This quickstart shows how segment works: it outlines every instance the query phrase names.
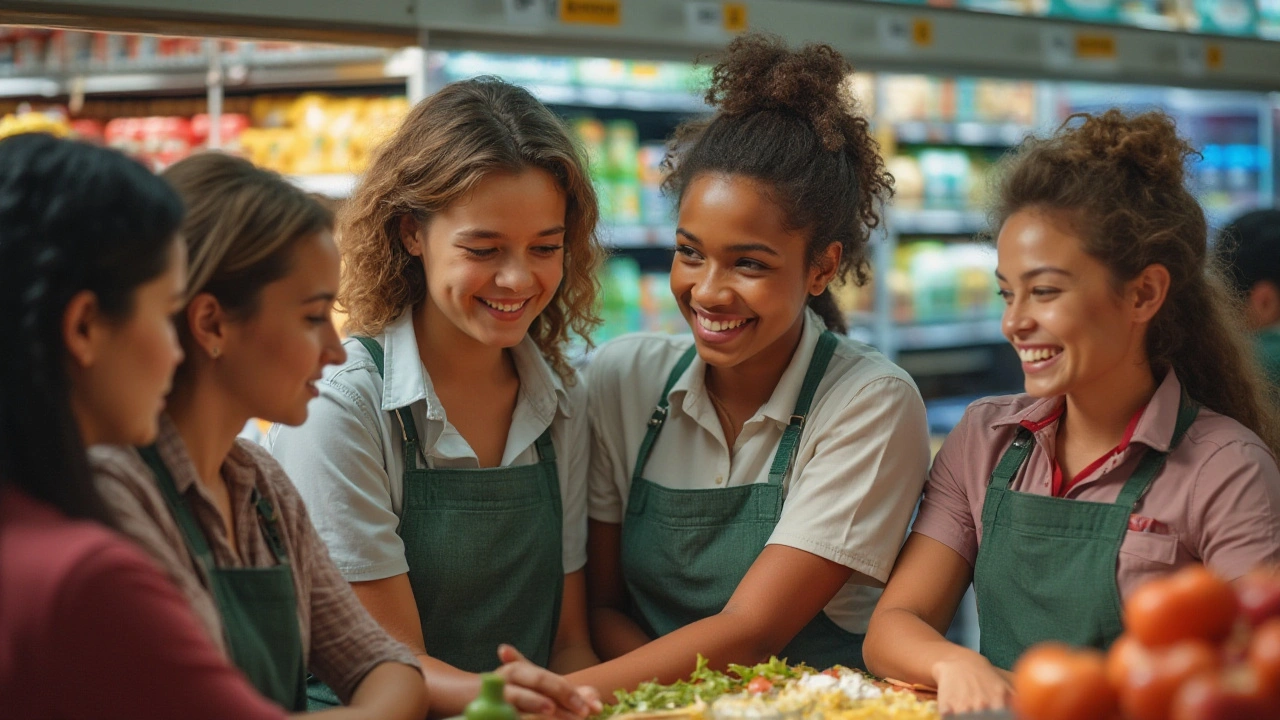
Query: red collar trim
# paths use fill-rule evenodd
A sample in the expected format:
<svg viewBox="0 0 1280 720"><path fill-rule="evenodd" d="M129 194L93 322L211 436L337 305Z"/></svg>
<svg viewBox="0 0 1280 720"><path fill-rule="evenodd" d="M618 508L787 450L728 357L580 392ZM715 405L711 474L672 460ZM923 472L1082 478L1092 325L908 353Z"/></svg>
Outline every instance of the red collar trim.
<svg viewBox="0 0 1280 720"><path fill-rule="evenodd" d="M1111 450L1091 463L1074 476L1069 483L1063 484L1064 477L1060 466L1055 459L1053 463L1052 492L1054 497L1062 497L1073 487L1085 478L1096 472L1101 466L1114 457L1125 451L1131 444L1132 437L1140 420L1146 409L1144 405L1131 418L1119 444ZM1061 416L1061 406L1056 415Z"/></svg>

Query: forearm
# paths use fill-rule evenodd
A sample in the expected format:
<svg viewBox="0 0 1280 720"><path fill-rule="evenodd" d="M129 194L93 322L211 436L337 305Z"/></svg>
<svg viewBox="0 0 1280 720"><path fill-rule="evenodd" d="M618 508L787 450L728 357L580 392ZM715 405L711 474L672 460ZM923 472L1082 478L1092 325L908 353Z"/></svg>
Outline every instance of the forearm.
<svg viewBox="0 0 1280 720"><path fill-rule="evenodd" d="M430 692L430 718L443 718L463 715L466 705L478 696L480 685L479 676L456 668L438 659L421 654L416 657L422 668L422 675Z"/></svg>
<svg viewBox="0 0 1280 720"><path fill-rule="evenodd" d="M869 671L877 675L914 683L936 686L936 667L947 662L981 660L981 656L972 650L951 642L919 616L905 609L893 608L877 611L873 616L864 648L864 655Z"/></svg>
<svg viewBox="0 0 1280 720"><path fill-rule="evenodd" d="M571 675L569 681L596 688L602 698L612 698L616 689L632 690L641 682L656 680L661 683L671 683L688 676L694 670L698 653L707 658L711 667L722 670L730 663L750 665L763 661L786 645L787 639L777 638L754 629L754 624L728 612L721 612L654 640L623 656Z"/></svg>
<svg viewBox="0 0 1280 720"><path fill-rule="evenodd" d="M600 661L588 640L583 640L554 649L549 664L548 669L555 673L564 675L597 665Z"/></svg>
<svg viewBox="0 0 1280 720"><path fill-rule="evenodd" d="M590 610L591 638L600 660L608 661L622 656L650 642L649 636L628 616L622 611L608 607L597 607Z"/></svg>
<svg viewBox="0 0 1280 720"><path fill-rule="evenodd" d="M377 666L365 676L356 689L348 706L319 713L327 720L421 720L427 715L429 702L427 690L417 669L400 663L387 662Z"/></svg>

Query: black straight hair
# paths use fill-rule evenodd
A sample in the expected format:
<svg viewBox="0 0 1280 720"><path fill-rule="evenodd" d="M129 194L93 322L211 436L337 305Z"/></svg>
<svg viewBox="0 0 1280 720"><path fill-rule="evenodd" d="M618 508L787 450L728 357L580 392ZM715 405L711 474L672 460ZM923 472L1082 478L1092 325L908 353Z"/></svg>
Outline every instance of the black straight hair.
<svg viewBox="0 0 1280 720"><path fill-rule="evenodd" d="M125 320L132 314L135 288L159 276L167 267L183 211L181 200L166 183L137 162L116 151L41 134L25 134L0 141L0 334L9 346L0 355L0 486L10 485L68 515L112 524L93 484L82 435L73 410L67 351L61 332L67 304L81 291L93 292L103 314L114 320Z"/></svg>

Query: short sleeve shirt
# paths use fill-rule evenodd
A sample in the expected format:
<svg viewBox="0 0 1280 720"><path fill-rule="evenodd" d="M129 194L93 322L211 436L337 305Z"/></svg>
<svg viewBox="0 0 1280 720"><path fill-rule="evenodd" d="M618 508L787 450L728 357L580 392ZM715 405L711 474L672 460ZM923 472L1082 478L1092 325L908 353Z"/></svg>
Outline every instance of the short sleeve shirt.
<svg viewBox="0 0 1280 720"><path fill-rule="evenodd" d="M346 700L372 668L387 661L418 667L416 658L408 648L391 637L369 614L333 564L324 545L310 522L306 505L279 465L260 446L238 438L220 469L230 494L236 537L229 537L220 512L203 486L182 439L168 416L162 416L156 446L180 493L188 500L219 567L271 567L278 562L259 521L255 491L275 508L280 537L292 569L304 658L308 668ZM123 532L147 550L185 594L215 643L225 651L222 619L202 568L198 565L150 470L135 449L98 445L90 450L96 485Z"/></svg>
<svg viewBox="0 0 1280 720"><path fill-rule="evenodd" d="M317 386L321 396L310 404L308 420L300 427L274 425L268 434L267 448L290 475L311 511L315 525L343 576L351 582L380 580L409 572L404 545L397 532L404 501L402 431L395 410L408 407L418 431L427 468L479 468L479 461L473 449L449 421L420 357L411 313L405 312L376 338L384 352L384 378L380 376L368 351L353 337L343 342L348 356L344 364L329 368ZM511 351L521 383L502 461L504 467L537 463L536 441L548 427L555 450L562 507L562 561L565 574L582 569L586 562L586 481L589 433L585 410L586 391L579 381L566 383L554 372L531 338L527 337Z"/></svg>
<svg viewBox="0 0 1280 720"><path fill-rule="evenodd" d="M1191 563L1203 563L1225 579L1236 579L1259 564L1280 562L1280 476L1275 457L1258 436L1230 418L1203 407L1137 505L1121 545L1116 578L1122 599L1144 582ZM1063 397L1038 399L1021 394L983 399L972 404L942 446L934 462L913 531L943 543L974 565L982 538L982 508L991 473L1021 426L1034 427L1036 446L1009 487L1016 491L1051 496L1057 430ZM1064 498L1112 504L1148 448L1168 452L1182 389L1175 373L1168 372L1138 420L1128 445L1067 488Z"/></svg>
<svg viewBox="0 0 1280 720"><path fill-rule="evenodd" d="M804 550L884 582L896 558L927 473L929 450L926 418L921 396L909 376L873 348L841 336L807 416L793 466L783 482L784 502L781 517L768 542ZM766 482L775 453L793 410L824 324L814 313L807 311L800 344L769 400L746 422L732 449L728 447L705 385L706 364L697 356L669 393L670 411L642 474L648 480L669 488L707 490ZM602 346L588 367L589 411L593 434L589 510L594 521L622 523L635 463L651 415L672 369L693 341L690 336L639 334L616 339ZM880 590L849 582L825 608L826 614L843 629L863 634Z"/></svg>

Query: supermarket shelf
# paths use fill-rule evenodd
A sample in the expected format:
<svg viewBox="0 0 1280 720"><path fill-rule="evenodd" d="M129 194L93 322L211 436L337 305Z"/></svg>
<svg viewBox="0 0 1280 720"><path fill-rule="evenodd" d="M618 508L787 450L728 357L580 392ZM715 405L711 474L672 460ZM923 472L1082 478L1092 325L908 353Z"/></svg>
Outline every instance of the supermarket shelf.
<svg viewBox="0 0 1280 720"><path fill-rule="evenodd" d="M1014 123L907 121L893 124L896 141L901 144L921 144L954 145L980 147L1011 147L1017 145L1026 137L1035 131L1035 127Z"/></svg>
<svg viewBox="0 0 1280 720"><path fill-rule="evenodd" d="M630 89L530 84L527 87L533 95L546 104L584 106L599 108L615 108L642 111L693 113L709 113L710 109L700 97L692 93Z"/></svg>
<svg viewBox="0 0 1280 720"><path fill-rule="evenodd" d="M619 249L654 248L665 249L674 245L675 230L674 226L666 225L615 225L603 224L598 228L602 244L608 247Z"/></svg>
<svg viewBox="0 0 1280 720"><path fill-rule="evenodd" d="M239 87L306 87L401 82L409 75L412 63L405 62L403 51L395 52L377 48L333 48L297 53L234 53L222 56L223 82L228 89ZM86 94L204 91L210 79L210 59L204 55L178 58L159 59L106 66L94 64L42 70L0 73L0 97L55 97L79 92Z"/></svg>
<svg viewBox="0 0 1280 720"><path fill-rule="evenodd" d="M985 211L970 209L924 208L892 208L888 215L888 229L900 235L973 235L983 231L987 226L987 218Z"/></svg>
<svg viewBox="0 0 1280 720"><path fill-rule="evenodd" d="M901 325L894 327L896 349L900 351L918 351L1002 343L1006 341L1001 331L1001 320L996 318L979 320L931 324Z"/></svg>
<svg viewBox="0 0 1280 720"><path fill-rule="evenodd" d="M308 192L322 195L336 199L344 199L350 196L354 190L358 176L351 174L324 174L322 175L300 175L288 176L289 180L299 187Z"/></svg>

